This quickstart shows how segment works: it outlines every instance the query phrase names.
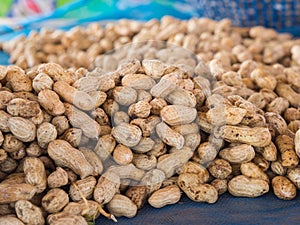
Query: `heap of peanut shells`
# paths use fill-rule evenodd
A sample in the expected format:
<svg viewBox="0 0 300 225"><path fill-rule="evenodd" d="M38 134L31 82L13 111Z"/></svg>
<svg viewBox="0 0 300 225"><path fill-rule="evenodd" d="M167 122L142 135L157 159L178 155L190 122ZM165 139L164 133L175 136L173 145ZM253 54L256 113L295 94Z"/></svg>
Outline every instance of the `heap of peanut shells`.
<svg viewBox="0 0 300 225"><path fill-rule="evenodd" d="M87 224L101 215L114 220L119 216L134 217L146 202L157 208L177 203L184 192L191 200L198 202L215 203L220 195L228 191L233 196L255 197L265 194L271 189L278 198L288 200L295 198L300 185L300 41L263 27L245 28L233 28L228 19L218 22L206 19L193 19L184 22L165 16L161 21L154 20L144 23L122 20L103 28L95 23L85 28L75 28L67 32L45 30L1 44L2 48L11 54L11 66L0 66L0 224L51 224Z"/></svg>

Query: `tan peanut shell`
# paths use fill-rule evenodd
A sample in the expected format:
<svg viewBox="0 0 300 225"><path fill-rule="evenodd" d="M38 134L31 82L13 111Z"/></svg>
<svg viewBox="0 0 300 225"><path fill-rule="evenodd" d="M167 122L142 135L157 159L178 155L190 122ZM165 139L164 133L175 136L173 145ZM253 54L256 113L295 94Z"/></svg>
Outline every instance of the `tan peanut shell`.
<svg viewBox="0 0 300 225"><path fill-rule="evenodd" d="M173 126L179 125L188 124L194 121L197 115L197 112L195 108L188 107L181 105L169 105L162 108L162 110L160 112L160 117L161 115L163 121L167 123L168 125Z"/></svg>
<svg viewBox="0 0 300 225"><path fill-rule="evenodd" d="M93 175L94 170L93 168L86 159L82 153L78 150L74 148L67 142L63 140L55 140L51 142L50 142L48 146L48 152L49 156L53 159L58 166L62 166L67 167L71 169L82 178L84 178L90 175Z"/></svg>
<svg viewBox="0 0 300 225"><path fill-rule="evenodd" d="M7 215L3 216L0 216L0 225L24 225L24 223L22 221L15 217L11 215Z"/></svg>
<svg viewBox="0 0 300 225"><path fill-rule="evenodd" d="M172 185L165 187L154 192L153 192L151 196L149 197L148 202L151 206L157 208L161 208L167 205L171 204L175 204L180 200L181 196L181 192L178 186L176 185Z"/></svg>
<svg viewBox="0 0 300 225"><path fill-rule="evenodd" d="M61 167L57 167L55 171L50 174L49 175L47 178L47 182L49 187L52 188L57 188L66 185L68 182L68 175L66 171L62 168Z"/></svg>
<svg viewBox="0 0 300 225"><path fill-rule="evenodd" d="M92 197L93 193L95 187L97 182L95 178L91 176L90 176L80 180L78 180L71 184L69 191L69 195L72 200L74 201L78 201L82 200L82 196L83 196L87 199L89 199Z"/></svg>
<svg viewBox="0 0 300 225"><path fill-rule="evenodd" d="M28 224L37 225L41 225L45 224L45 221L42 212L41 208L31 203L30 201L26 200L20 200L15 203L15 210L18 217L21 220L25 223Z"/></svg>
<svg viewBox="0 0 300 225"><path fill-rule="evenodd" d="M21 117L12 117L8 119L8 125L10 130L15 137L21 141L25 142L29 142L33 141L36 137L36 126L31 122L27 119L25 119Z"/></svg>
<svg viewBox="0 0 300 225"><path fill-rule="evenodd" d="M124 216L128 218L131 218L135 216L137 212L137 207L129 198L125 196L120 194L116 194L108 204L106 205L111 214L112 214L119 217L122 216Z"/></svg>
<svg viewBox="0 0 300 225"><path fill-rule="evenodd" d="M23 183L19 184L14 184L16 183L11 184L10 183L6 184L0 184L0 204L4 204L13 202L24 199L25 200L30 200L36 193L36 187L30 184Z"/></svg>
<svg viewBox="0 0 300 225"><path fill-rule="evenodd" d="M262 195L268 192L269 190L269 184L265 180L253 178L250 178L244 175L240 175L235 177L228 182L228 189L229 193L235 196L246 197L257 197Z"/></svg>
<svg viewBox="0 0 300 225"><path fill-rule="evenodd" d="M180 149L183 147L184 143L184 137L180 134L170 128L166 123L162 122L156 125L156 132L162 141L168 145L175 147L178 149Z"/></svg>
<svg viewBox="0 0 300 225"><path fill-rule="evenodd" d="M38 95L38 101L41 106L51 115L56 116L61 115L65 112L65 108L59 97L57 93L49 89L45 89L45 90L40 91Z"/></svg>
<svg viewBox="0 0 300 225"><path fill-rule="evenodd" d="M67 193L63 190L58 188L50 189L42 199L41 203L43 207L46 211L50 213L54 213L58 212L63 208L69 203L69 197Z"/></svg>
<svg viewBox="0 0 300 225"><path fill-rule="evenodd" d="M156 83L154 79L151 78L151 77L144 74L126 74L122 79L122 85L124 86L128 86L137 90L148 90L152 88Z"/></svg>
<svg viewBox="0 0 300 225"><path fill-rule="evenodd" d="M297 190L295 186L288 178L281 176L277 176L272 179L272 185L274 193L278 198L285 200L290 200L296 197Z"/></svg>
<svg viewBox="0 0 300 225"><path fill-rule="evenodd" d="M222 149L219 153L219 156L224 159L232 163L239 163L248 162L252 160L255 156L255 152L253 147L251 145L247 144L242 144L236 146Z"/></svg>
<svg viewBox="0 0 300 225"><path fill-rule="evenodd" d="M7 104L6 109L9 114L13 116L19 116L24 118L28 118L37 116L40 112L41 110L38 103L34 101L27 100L20 98L14 98Z"/></svg>
<svg viewBox="0 0 300 225"><path fill-rule="evenodd" d="M131 147L136 146L139 142L141 140L142 134L141 130L137 126L124 123L121 124L115 127L113 127L112 131L112 135L113 135L117 142L126 146Z"/></svg>
<svg viewBox="0 0 300 225"><path fill-rule="evenodd" d="M92 150L88 148L84 148L82 147L78 149L83 153L83 154L86 159L93 168L94 170L93 174L96 175L100 175L103 171L104 167L102 162L95 152Z"/></svg>

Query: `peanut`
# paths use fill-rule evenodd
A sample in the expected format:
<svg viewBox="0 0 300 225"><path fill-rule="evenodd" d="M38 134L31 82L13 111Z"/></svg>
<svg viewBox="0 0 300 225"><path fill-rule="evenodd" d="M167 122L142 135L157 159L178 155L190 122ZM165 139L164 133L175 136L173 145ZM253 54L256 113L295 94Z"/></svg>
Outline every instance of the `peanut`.
<svg viewBox="0 0 300 225"><path fill-rule="evenodd" d="M290 200L296 197L296 188L294 184L288 179L285 177L281 176L277 176L272 179L272 183L274 194L279 198L285 200Z"/></svg>
<svg viewBox="0 0 300 225"><path fill-rule="evenodd" d="M125 196L120 194L116 194L112 199L107 205L108 210L113 214L116 216L121 217L119 216L124 216L128 218L131 218L135 216L137 212L137 207L129 198Z"/></svg>
<svg viewBox="0 0 300 225"><path fill-rule="evenodd" d="M165 187L154 192L152 194L149 198L148 201L151 206L156 208L160 208L170 204L174 204L178 202L179 201L181 197L181 193L180 190L177 185L171 185L166 187Z"/></svg>
<svg viewBox="0 0 300 225"><path fill-rule="evenodd" d="M37 225L41 225L45 224L45 221L42 212L42 210L38 207L34 205L30 202L26 200L20 200L15 203L15 207L16 213L19 219L23 221L24 223L28 224Z"/></svg>

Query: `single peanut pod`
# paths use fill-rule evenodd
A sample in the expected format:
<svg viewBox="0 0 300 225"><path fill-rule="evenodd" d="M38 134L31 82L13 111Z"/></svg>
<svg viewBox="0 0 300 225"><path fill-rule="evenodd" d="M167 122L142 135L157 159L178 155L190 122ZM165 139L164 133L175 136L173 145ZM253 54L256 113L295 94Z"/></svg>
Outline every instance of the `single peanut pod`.
<svg viewBox="0 0 300 225"><path fill-rule="evenodd" d="M219 156L224 159L232 163L242 163L251 161L255 156L255 152L253 147L250 145L246 144L242 144L236 146L222 149L219 153Z"/></svg>
<svg viewBox="0 0 300 225"><path fill-rule="evenodd" d="M6 109L8 103L15 97L14 94L8 91L4 90L0 91L0 109L2 110Z"/></svg>
<svg viewBox="0 0 300 225"><path fill-rule="evenodd" d="M166 101L162 98L157 97L159 98L154 98L151 102L150 100L151 109L151 113L155 115L159 115L160 114L160 110L164 107L168 105Z"/></svg>
<svg viewBox="0 0 300 225"><path fill-rule="evenodd" d="M10 132L9 123L8 124L8 119L12 117L12 116L5 112L6 111L0 110L0 130L3 132Z"/></svg>
<svg viewBox="0 0 300 225"><path fill-rule="evenodd" d="M15 217L10 215L6 215L4 216L0 216L0 225L25 225L22 221Z"/></svg>
<svg viewBox="0 0 300 225"><path fill-rule="evenodd" d="M135 216L137 212L137 206L126 196L120 194L116 194L112 199L106 206L111 214L112 214L118 217L124 216L128 218L131 218Z"/></svg>
<svg viewBox="0 0 300 225"><path fill-rule="evenodd" d="M241 173L246 176L250 178L253 178L260 179L264 180L269 183L269 179L266 173L265 173L255 164L251 162L246 162L248 163L242 163L240 167Z"/></svg>
<svg viewBox="0 0 300 225"><path fill-rule="evenodd" d="M105 172L99 179L97 184L94 190L94 194L93 195L94 199L101 205L107 204L107 203L111 201L111 200L118 191L120 186L120 177L116 174L112 172Z"/></svg>
<svg viewBox="0 0 300 225"><path fill-rule="evenodd" d="M132 163L138 168L143 170L147 170L147 171L152 169L156 167L157 163L157 161L156 157L152 155L140 154L134 154L133 157Z"/></svg>
<svg viewBox="0 0 300 225"><path fill-rule="evenodd" d="M226 193L228 188L227 185L227 179L214 179L211 183L212 186L215 187L215 188L217 191L219 195L221 195L225 193L225 191Z"/></svg>
<svg viewBox="0 0 300 225"><path fill-rule="evenodd" d="M78 201L82 200L82 196L87 199L89 199L92 197L93 193L95 187L97 182L95 178L91 176L90 176L80 180L78 180L73 183L70 185L69 194L70 198L74 201Z"/></svg>
<svg viewBox="0 0 300 225"><path fill-rule="evenodd" d="M135 119L130 121L130 124L135 125L137 125L142 131L142 135L145 137L151 136L155 131L155 128L157 124L161 122L161 118L157 116L153 115L154 116L149 116L149 117L145 119L139 118Z"/></svg>
<svg viewBox="0 0 300 225"><path fill-rule="evenodd" d="M135 73L140 69L141 65L140 61L138 59L134 59L132 60L128 60L124 62L121 64L119 64L117 69L118 73L122 76L125 76L127 74L133 74Z"/></svg>
<svg viewBox="0 0 300 225"><path fill-rule="evenodd" d="M48 113L51 115L56 116L61 115L65 112L65 108L59 97L57 93L49 89L45 89L45 90L40 91L38 95L38 101L39 103L46 111Z"/></svg>
<svg viewBox="0 0 300 225"><path fill-rule="evenodd" d="M20 149L24 146L23 142L18 139L12 134L9 133L4 136L4 140L2 146L2 147L6 152L11 153L12 153L19 150Z"/></svg>
<svg viewBox="0 0 300 225"><path fill-rule="evenodd" d="M179 89L179 88L175 90L168 95L166 97L166 101L172 104L173 105L182 105L188 107L192 107L192 108L196 106L197 101L195 96L193 93L193 92L183 89Z"/></svg>
<svg viewBox="0 0 300 225"><path fill-rule="evenodd" d="M275 144L276 142L277 147L281 154L282 164L285 167L291 168L296 166L299 162L299 159L295 151L295 147L294 143L293 138L290 137L286 135L280 135L276 137Z"/></svg>
<svg viewBox="0 0 300 225"><path fill-rule="evenodd" d="M38 73L32 81L32 86L36 93L38 93L43 90L46 89L52 89L53 83L54 83L53 81L47 74L43 73Z"/></svg>
<svg viewBox="0 0 300 225"><path fill-rule="evenodd" d="M28 92L32 91L32 83L30 79L20 67L14 66L8 66L7 68L6 75L6 79L10 84L14 92L24 91L28 91Z"/></svg>
<svg viewBox="0 0 300 225"><path fill-rule="evenodd" d="M107 134L100 137L98 141L94 150L97 155L103 162L110 157L112 152L113 152L116 145L116 141L112 135L111 134Z"/></svg>
<svg viewBox="0 0 300 225"><path fill-rule="evenodd" d="M277 136L279 134L287 134L287 130L288 128L286 122L283 117L281 117L278 113L268 112L264 114L264 115L269 126L275 131L275 135Z"/></svg>
<svg viewBox="0 0 300 225"><path fill-rule="evenodd" d="M193 134L198 134L199 132L199 128L197 124L198 123L188 123L190 124L179 125L177 126L173 126L172 129L184 136L186 135Z"/></svg>
<svg viewBox="0 0 300 225"><path fill-rule="evenodd" d="M53 221L53 222L49 224L52 225L62 225L69 224L84 225L88 225L87 221L86 220L83 216L75 215L63 215L62 217L58 218L58 219Z"/></svg>
<svg viewBox="0 0 300 225"><path fill-rule="evenodd" d="M30 184L23 183L19 184L12 184L6 183L8 184L0 184L0 204L4 204L13 202L24 199L25 200L30 200L36 193L36 187Z"/></svg>
<svg viewBox="0 0 300 225"><path fill-rule="evenodd" d="M162 122L156 125L156 131L161 140L168 145L175 147L178 149L180 149L183 147L184 143L184 137L175 131L170 128L166 123Z"/></svg>
<svg viewBox="0 0 300 225"><path fill-rule="evenodd" d="M38 103L35 101L26 100L21 98L14 98L7 104L6 109L9 114L13 116L17 116L27 118L33 117L37 116L40 112L41 110Z"/></svg>
<svg viewBox="0 0 300 225"><path fill-rule="evenodd" d="M291 105L296 108L298 108L300 105L300 94L296 93L291 87L289 84L279 83L276 88L276 91L280 97L282 97L288 100Z"/></svg>
<svg viewBox="0 0 300 225"><path fill-rule="evenodd" d="M273 76L269 74L265 71L259 68L257 68L251 72L251 77L260 88L267 88L273 90L276 88L277 82L276 78Z"/></svg>
<svg viewBox="0 0 300 225"><path fill-rule="evenodd" d="M253 178L250 178L244 175L239 175L230 180L228 184L228 192L234 196L241 197L257 197L262 195L268 192L269 190L269 184L265 180Z"/></svg>
<svg viewBox="0 0 300 225"><path fill-rule="evenodd" d="M151 196L149 197L148 202L151 206L157 208L161 208L167 205L174 204L175 204L180 200L181 196L181 192L178 186L176 185L172 185L165 187L154 192L153 192Z"/></svg>
<svg viewBox="0 0 300 225"><path fill-rule="evenodd" d="M281 176L277 176L272 179L272 183L274 194L279 198L285 200L290 200L295 198L297 193L297 190L295 186L290 180L285 177Z"/></svg>
<svg viewBox="0 0 300 225"><path fill-rule="evenodd" d="M8 119L8 125L10 130L17 139L24 142L30 142L34 140L36 136L36 126L30 121L21 117L12 117Z"/></svg>
<svg viewBox="0 0 300 225"><path fill-rule="evenodd" d="M100 158L97 156L96 152L88 148L81 147L80 149L79 147L80 152L82 152L84 156L89 163L94 169L94 176L96 173L96 176L101 174L102 173L104 168Z"/></svg>
<svg viewBox="0 0 300 225"><path fill-rule="evenodd" d="M140 141L142 136L142 132L138 126L137 128L137 126L124 123L121 124L115 127L113 127L112 132L112 134L116 140L118 142L126 146L131 147L136 146Z"/></svg>
<svg viewBox="0 0 300 225"><path fill-rule="evenodd" d="M116 126L117 126L122 123L129 123L130 119L127 113L123 111L119 111L115 113L113 117L113 125Z"/></svg>
<svg viewBox="0 0 300 225"><path fill-rule="evenodd" d="M130 186L125 193L125 197L126 196L136 205L138 209L141 209L143 206L145 202L148 195L147 190L148 189L144 186L138 185L140 186Z"/></svg>
<svg viewBox="0 0 300 225"><path fill-rule="evenodd" d="M66 112L65 113L70 122L72 126L76 128L80 128L85 136L89 138L97 138L100 136L101 128L99 124L89 116L85 113L76 108L71 105L67 103L65 103Z"/></svg>
<svg viewBox="0 0 300 225"><path fill-rule="evenodd" d="M82 179L90 175L93 175L94 169L88 162L82 153L78 150L74 148L67 142L63 140L55 140L51 142L50 142L48 146L48 152L49 156L53 159L58 166L66 167L71 169L72 170L82 178Z"/></svg>
<svg viewBox="0 0 300 225"><path fill-rule="evenodd" d="M176 90L178 83L179 85L179 80L177 77L177 76L176 72L165 75L165 76L162 77L158 83L151 88L150 92L152 96L157 97L164 98L175 90Z"/></svg>
<svg viewBox="0 0 300 225"><path fill-rule="evenodd" d="M68 182L68 175L66 171L60 167L57 167L55 171L50 174L49 175L47 178L47 182L49 187L52 188L57 188L66 185Z"/></svg>
<svg viewBox="0 0 300 225"><path fill-rule="evenodd" d="M238 107L232 106L227 106L223 107L216 107L209 110L208 109L207 116L208 122L214 125L224 125L222 124L236 125L240 123L243 119L247 112L246 110Z"/></svg>
<svg viewBox="0 0 300 225"><path fill-rule="evenodd" d="M216 159L209 165L208 169L211 175L215 177L215 178L224 179L228 177L232 172L232 168L229 162L223 159Z"/></svg>
<svg viewBox="0 0 300 225"><path fill-rule="evenodd" d="M266 111L268 112L272 112L276 113L281 114L289 107L289 103L287 99L280 97L278 97L276 98L266 106Z"/></svg>
<svg viewBox="0 0 300 225"><path fill-rule="evenodd" d="M162 170L156 169L152 169L145 173L145 174L141 181L141 184L146 187L146 192L147 194L151 194L152 193L160 188L162 184L165 179L165 174Z"/></svg>
<svg viewBox="0 0 300 225"><path fill-rule="evenodd" d="M169 154L166 154L162 156L158 159L157 168L165 172L166 178L168 178L174 175L177 169L184 165L193 155L193 151L189 148L188 147L184 147L179 150L173 152Z"/></svg>
<svg viewBox="0 0 300 225"><path fill-rule="evenodd" d="M199 184L196 182L189 182L190 176L192 174L185 173L179 175L177 183L181 190L192 200L196 202L201 202L214 203L217 201L218 197L218 193L217 191L212 185L208 184Z"/></svg>
<svg viewBox="0 0 300 225"><path fill-rule="evenodd" d="M138 181L142 179L145 173L145 171L136 167L136 166L131 163L132 164L124 165L114 165L109 167L107 171L108 171L112 172L116 174L122 179L131 179L136 180Z"/></svg>
<svg viewBox="0 0 300 225"><path fill-rule="evenodd" d="M133 158L133 154L130 148L121 144L118 144L115 149L114 148L113 155L114 161L120 165L126 165L131 163Z"/></svg>
<svg viewBox="0 0 300 225"><path fill-rule="evenodd" d="M57 138L57 131L55 127L55 126L50 123L46 122L45 122L40 125L39 126L37 130L37 139L39 146L43 148L47 148L47 147L49 143Z"/></svg>
<svg viewBox="0 0 300 225"><path fill-rule="evenodd" d="M155 143L151 138L147 137L142 137L140 141L136 146L132 147L132 150L136 153L146 153L150 151L151 149L152 151L152 149L155 144Z"/></svg>
<svg viewBox="0 0 300 225"><path fill-rule="evenodd" d="M71 147L77 148L81 143L81 139L83 135L82 132L82 130L78 128L69 128L69 129L65 131L65 132L62 136L61 138L66 141L70 143L73 146Z"/></svg>
<svg viewBox="0 0 300 225"><path fill-rule="evenodd" d="M162 117L162 120L171 126L181 125L186 124L192 123L195 119L197 115L197 112L195 108L188 107L181 105L167 105L169 106L165 106L160 112L160 116Z"/></svg>
<svg viewBox="0 0 300 225"><path fill-rule="evenodd" d="M144 59L142 62L142 66L146 74L154 79L157 79L162 77L166 69L166 65L159 60L153 59Z"/></svg>
<svg viewBox="0 0 300 225"><path fill-rule="evenodd" d="M71 86L67 83L63 81L56 81L53 86L53 90L65 101L71 104L73 104L80 109L85 110L92 110L94 107L95 106L94 101L91 96L86 93L87 92L80 91L75 88Z"/></svg>
<svg viewBox="0 0 300 225"><path fill-rule="evenodd" d="M263 147L268 145L271 141L271 135L268 129L269 128L261 127L256 127L252 128L248 127L242 127L227 125L226 125L217 129L214 134L217 138L221 137L230 142L239 142L255 146L256 147Z"/></svg>
<svg viewBox="0 0 300 225"><path fill-rule="evenodd" d="M51 213L55 213L61 211L61 209L65 207L69 202L69 198L67 193L61 189L57 188L56 188L49 190L47 193L42 199L41 203L43 207L47 212Z"/></svg>
<svg viewBox="0 0 300 225"><path fill-rule="evenodd" d="M31 157L26 157L24 161L24 163L23 167L25 175L25 182L35 186L38 194L42 192L46 189L47 185L47 180L45 167L43 163L40 159Z"/></svg>
<svg viewBox="0 0 300 225"><path fill-rule="evenodd" d="M193 177L195 178L195 182L200 183L205 183L209 180L210 176L209 172L208 171L205 167L198 163L191 161L189 161L186 163L180 168L176 171L178 173L176 174L181 174L188 173L191 177L194 175L191 175L192 174L197 175Z"/></svg>
<svg viewBox="0 0 300 225"><path fill-rule="evenodd" d="M136 90L130 87L126 86L117 86L119 87L115 87L113 91L113 100L114 100L121 105L128 106L136 102L137 98L137 94Z"/></svg>
<svg viewBox="0 0 300 225"><path fill-rule="evenodd" d="M275 161L277 158L277 149L274 143L272 142L270 142L270 144L264 147L256 147L255 150L256 151L262 154L262 155L266 160L271 161Z"/></svg>
<svg viewBox="0 0 300 225"><path fill-rule="evenodd" d="M126 74L122 79L122 86L128 86L137 90L148 90L152 88L156 83L154 79L153 80L150 76L143 74Z"/></svg>
<svg viewBox="0 0 300 225"><path fill-rule="evenodd" d="M25 200L20 200L15 203L15 210L18 218L27 224L38 225L44 225L45 223L41 208L38 207L33 204L29 201Z"/></svg>
<svg viewBox="0 0 300 225"><path fill-rule="evenodd" d="M199 163L203 165L205 165L209 163L215 159L218 153L216 149L216 146L212 143L208 142L204 142L200 144L197 149L197 153L199 158Z"/></svg>

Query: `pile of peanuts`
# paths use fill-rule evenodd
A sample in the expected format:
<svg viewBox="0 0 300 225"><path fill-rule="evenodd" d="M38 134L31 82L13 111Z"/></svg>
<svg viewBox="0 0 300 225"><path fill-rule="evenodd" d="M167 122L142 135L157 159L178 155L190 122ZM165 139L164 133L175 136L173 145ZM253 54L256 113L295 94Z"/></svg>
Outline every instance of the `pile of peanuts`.
<svg viewBox="0 0 300 225"><path fill-rule="evenodd" d="M108 24L103 28L96 23L84 28L77 27L67 32L44 30L2 44L2 49L10 53L12 66L0 66L0 224L30 224L34 225L91 224L101 215L116 221L116 217L134 217L147 201L155 209L179 202L183 193L196 202L215 203L220 195L228 191L233 196L258 197L272 189L277 198L288 200L294 199L300 186L300 40L293 39L290 35L277 33L273 30L261 27L245 28L232 27L230 21L226 19L218 22L203 18L182 21L166 16L161 21L153 20L145 23L123 20Z"/></svg>

